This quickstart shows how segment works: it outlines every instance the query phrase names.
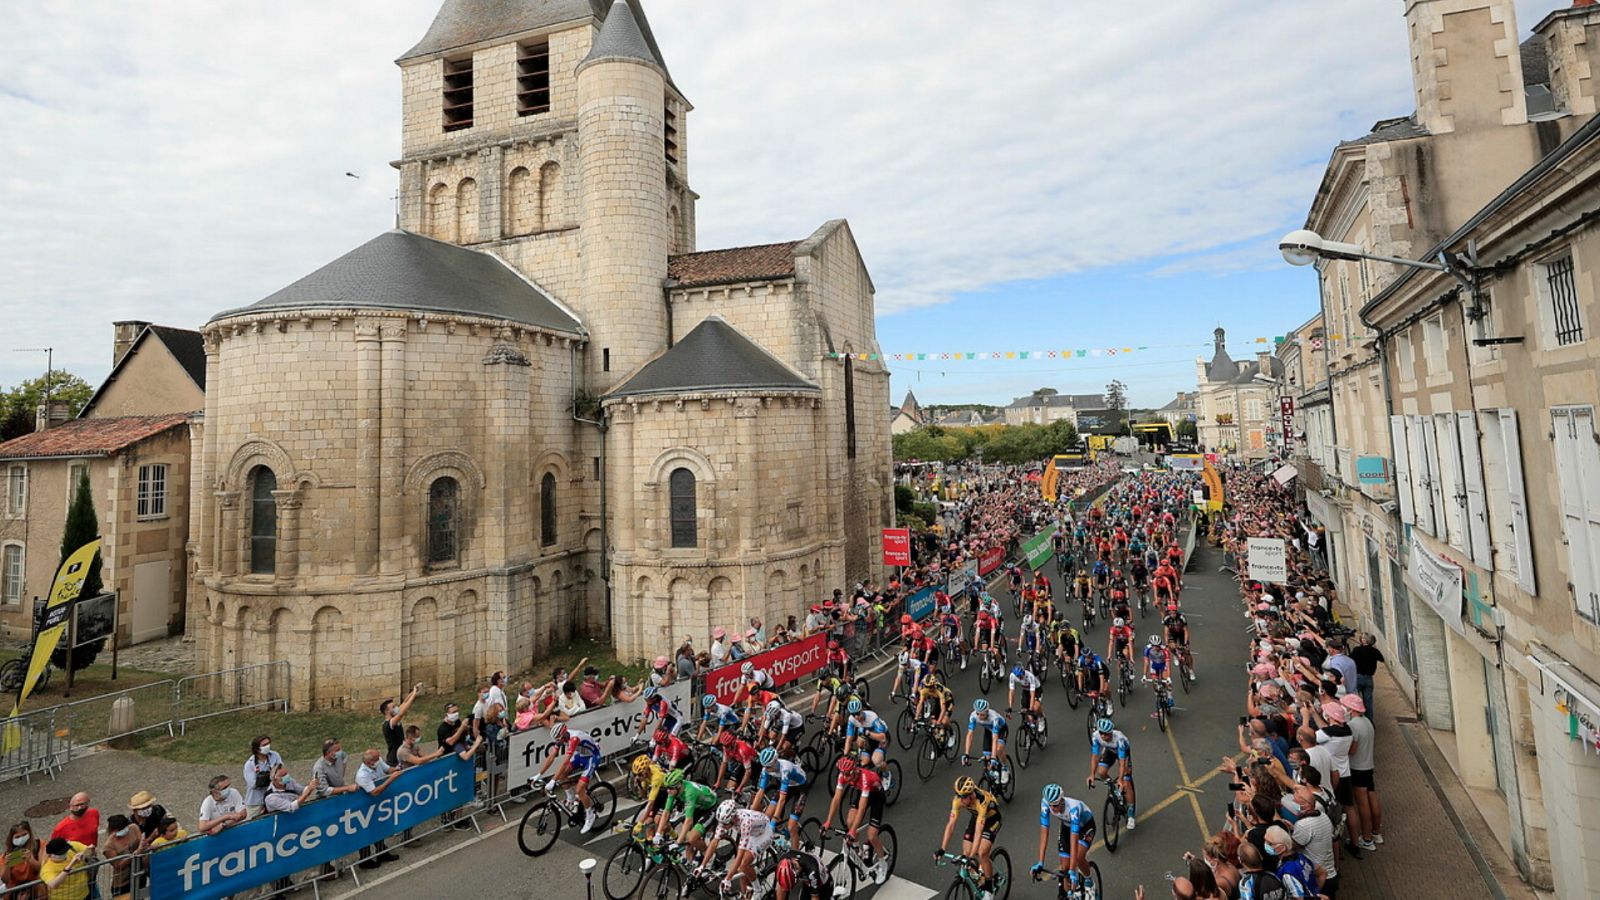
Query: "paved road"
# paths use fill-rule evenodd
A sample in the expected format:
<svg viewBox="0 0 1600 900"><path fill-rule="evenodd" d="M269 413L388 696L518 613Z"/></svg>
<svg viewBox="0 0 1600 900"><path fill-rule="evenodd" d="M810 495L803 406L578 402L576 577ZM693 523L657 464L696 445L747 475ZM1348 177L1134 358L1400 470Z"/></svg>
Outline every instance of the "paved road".
<svg viewBox="0 0 1600 900"><path fill-rule="evenodd" d="M1191 695L1179 694L1180 708L1167 735L1148 717L1153 699L1147 691L1137 691L1115 719L1132 740L1139 803L1138 830L1125 834L1115 855L1098 845L1090 855L1102 868L1107 897L1128 898L1141 880L1161 897L1164 872L1183 870L1181 852L1198 849L1204 837L1219 826L1226 796L1225 777L1214 774L1220 757L1236 745L1236 725L1246 683L1243 667L1246 638L1232 580L1218 571L1219 551L1200 547L1185 577L1185 608L1192 625L1200 679ZM576 864L591 854L602 863L622 838L609 835L596 838L588 845L563 844L538 861L521 856L511 828L403 875L404 891L418 896L445 896L467 883L481 900L583 896ZM1034 755L1030 767L1019 771L1016 799L1007 807L999 843L1009 849L1020 875L1031 862L1037 847L1037 798L1044 784L1058 781L1100 813L1104 789L1088 794L1082 781L1089 769L1083 710L1072 711L1058 685L1046 689L1044 704L1052 723L1049 748ZM894 900L914 900L943 894L954 870L934 866L931 857L948 815L951 783L961 769L945 762L926 785L918 783L909 754L900 755L909 780L898 804L886 816L898 832L902 854L894 879L883 888L858 890L857 896ZM958 705L966 708L979 693L974 669L954 679ZM1015 897L1052 897L1049 885L1017 883ZM1139 623L1141 639L1158 627L1153 616ZM1106 627L1100 623L1089 636L1098 645L1105 643ZM888 680L873 685L875 696L887 696ZM1005 693L996 685L988 696L1003 705ZM821 812L824 792L813 793L813 811ZM897 708L879 709L892 720Z"/></svg>

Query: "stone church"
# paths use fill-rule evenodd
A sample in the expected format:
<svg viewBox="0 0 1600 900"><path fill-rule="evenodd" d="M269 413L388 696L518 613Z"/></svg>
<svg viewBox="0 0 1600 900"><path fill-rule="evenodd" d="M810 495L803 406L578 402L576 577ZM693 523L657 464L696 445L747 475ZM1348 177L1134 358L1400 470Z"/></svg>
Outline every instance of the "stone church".
<svg viewBox="0 0 1600 900"><path fill-rule="evenodd" d="M689 102L673 79L637 0L446 0L421 42L398 58L403 94L399 225L256 303L220 312L203 327L207 391L203 419L195 425L189 621L201 670L290 659L296 705L318 707L375 700L415 682L450 690L498 669L516 672L577 634L612 640L624 658L667 653L688 635L702 648L712 627L783 619L834 588L881 575L880 528L893 524L887 369L843 354L876 354L873 285L846 221L832 220L795 242L698 251L694 192L689 183Z"/></svg>

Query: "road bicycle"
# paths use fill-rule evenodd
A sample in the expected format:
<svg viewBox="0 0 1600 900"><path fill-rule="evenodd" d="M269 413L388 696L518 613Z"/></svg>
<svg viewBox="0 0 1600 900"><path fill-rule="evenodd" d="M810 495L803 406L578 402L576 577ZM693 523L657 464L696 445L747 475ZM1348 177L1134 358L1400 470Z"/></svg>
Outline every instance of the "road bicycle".
<svg viewBox="0 0 1600 900"><path fill-rule="evenodd" d="M1112 714L1109 699L1100 695L1098 691L1091 691L1086 695L1091 701L1087 709L1086 726L1086 737L1092 740L1095 733L1098 720L1102 718L1109 718Z"/></svg>
<svg viewBox="0 0 1600 900"><path fill-rule="evenodd" d="M1159 728L1164 732L1168 730L1170 715L1176 709L1171 687L1171 678L1157 678L1155 679L1144 679L1145 683L1151 685L1155 694L1156 706L1155 716L1158 720Z"/></svg>
<svg viewBox="0 0 1600 900"><path fill-rule="evenodd" d="M1094 625L1097 617L1096 606L1092 596L1081 598L1083 613L1082 619L1085 635Z"/></svg>
<svg viewBox="0 0 1600 900"><path fill-rule="evenodd" d="M518 845L527 856L539 856L550 850L563 826L581 828L585 818L585 809L574 792L563 798L554 784L547 784L547 800L533 804L523 816L518 831ZM587 787L596 816L594 830L599 831L609 828L616 808L616 792L607 782L595 781Z"/></svg>
<svg viewBox="0 0 1600 900"><path fill-rule="evenodd" d="M901 764L897 759L890 758L885 760L883 767L873 767L880 777L885 795L885 803L888 808L894 806L898 801L903 783L903 772ZM852 785L845 788L845 793L841 802L841 808L853 808L859 799L859 789ZM836 778L830 780L830 791L837 791L838 782Z"/></svg>
<svg viewBox="0 0 1600 900"><path fill-rule="evenodd" d="M865 825L854 838L847 830L836 828L823 829L820 820L811 816L801 826L801 839L802 843L832 856L827 865L834 887L833 897L848 898L854 895L858 883L883 885L893 873L898 857L898 845L896 833L891 825L885 824L879 828L878 840L883 849L883 857L877 858L865 833ZM843 838L842 844L829 846L834 838Z"/></svg>
<svg viewBox="0 0 1600 900"><path fill-rule="evenodd" d="M1119 673L1117 689L1119 705L1126 707L1128 694L1132 688L1134 676L1132 664L1126 657L1118 653Z"/></svg>
<svg viewBox="0 0 1600 900"><path fill-rule="evenodd" d="M1109 788L1108 794L1102 810L1104 827L1103 840L1108 852L1116 853L1120 840L1120 831L1126 820L1127 814L1127 806L1120 778L1113 778L1109 774L1099 780Z"/></svg>
<svg viewBox="0 0 1600 900"><path fill-rule="evenodd" d="M1015 795L1015 775L1011 753L1007 750L1003 762L989 753L982 758L982 769L978 778L979 786L999 797L1008 804Z"/></svg>
<svg viewBox="0 0 1600 900"><path fill-rule="evenodd" d="M1077 681L1077 668L1075 658L1071 655L1064 655L1058 651L1056 655L1056 667L1066 694L1070 708L1077 709L1082 698Z"/></svg>
<svg viewBox="0 0 1600 900"><path fill-rule="evenodd" d="M916 765L919 778L926 783L931 777L940 758L954 759L958 751L957 733L954 727L948 723L932 724L918 722L917 729L922 736L916 755Z"/></svg>
<svg viewBox="0 0 1600 900"><path fill-rule="evenodd" d="M1150 589L1148 583L1135 584L1135 591L1137 595L1139 612L1141 618L1145 618L1148 616L1149 608Z"/></svg>
<svg viewBox="0 0 1600 900"><path fill-rule="evenodd" d="M939 865L957 864L959 868L944 895L947 900L975 900L983 895L983 879L978 858L954 854L942 853L938 861ZM1011 862L1007 849L996 847L991 854L991 864L993 872L993 881L989 889L995 900L1008 900L1011 883Z"/></svg>
<svg viewBox="0 0 1600 900"><path fill-rule="evenodd" d="M1047 879L1058 881L1058 900L1103 900L1103 890L1099 868L1095 862L1089 860L1087 864L1090 871L1086 882L1073 887L1069 874L1056 871L1048 871L1033 875L1035 882Z"/></svg>
<svg viewBox="0 0 1600 900"><path fill-rule="evenodd" d="M1004 679L1006 675L1005 662L1005 640L999 639L995 648L985 647L980 653L979 685L982 693L987 695L996 678Z"/></svg>
<svg viewBox="0 0 1600 900"><path fill-rule="evenodd" d="M1195 675L1193 665L1193 655L1188 646L1180 646L1176 648L1177 666L1179 672L1181 685L1186 694L1190 692L1195 681Z"/></svg>
<svg viewBox="0 0 1600 900"><path fill-rule="evenodd" d="M1036 715L1027 709L1023 711L1021 724L1016 733L1016 760L1023 769L1028 766L1032 751L1036 746L1042 750L1046 745L1048 732L1046 721L1042 715Z"/></svg>

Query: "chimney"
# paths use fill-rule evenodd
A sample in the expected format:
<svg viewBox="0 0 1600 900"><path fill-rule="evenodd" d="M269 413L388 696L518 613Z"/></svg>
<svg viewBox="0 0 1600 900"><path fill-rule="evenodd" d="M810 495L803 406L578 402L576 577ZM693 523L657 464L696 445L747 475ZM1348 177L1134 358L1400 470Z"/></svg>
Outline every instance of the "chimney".
<svg viewBox="0 0 1600 900"><path fill-rule="evenodd" d="M1600 70L1600 47L1589 40L1589 27L1600 24L1600 7L1595 0L1576 0L1570 8L1552 12L1535 26L1532 40L1541 42L1545 67L1544 75L1550 96L1547 102L1555 112L1565 111L1576 117L1587 117L1597 112L1592 75Z"/></svg>
<svg viewBox="0 0 1600 900"><path fill-rule="evenodd" d="M71 418L71 411L68 404L63 401L52 400L48 403L39 403L36 408L36 416L35 431L43 431L64 423Z"/></svg>
<svg viewBox="0 0 1600 900"><path fill-rule="evenodd" d="M119 362L145 328L149 326L149 322L134 320L113 322L114 332L114 345L113 368Z"/></svg>
<svg viewBox="0 0 1600 900"><path fill-rule="evenodd" d="M1434 135L1509 125L1521 125L1527 122L1527 109L1514 6L1499 0L1407 0L1406 19L1419 124Z"/></svg>

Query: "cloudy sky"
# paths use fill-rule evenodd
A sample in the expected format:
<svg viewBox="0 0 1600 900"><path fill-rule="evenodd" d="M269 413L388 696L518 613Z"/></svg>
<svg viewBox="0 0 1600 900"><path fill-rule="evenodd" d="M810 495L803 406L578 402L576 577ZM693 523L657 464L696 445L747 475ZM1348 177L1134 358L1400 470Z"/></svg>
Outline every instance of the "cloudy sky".
<svg viewBox="0 0 1600 900"><path fill-rule="evenodd" d="M697 107L689 120L702 249L798 238L830 217L849 217L878 287L879 340L886 353L1149 346L1136 354L1061 362L895 363L895 399L909 386L925 402L999 402L1047 383L1068 392L1096 391L1114 377L1129 383L1135 404L1159 405L1194 382L1193 360L1221 324L1237 357L1312 316L1316 300L1311 276L1280 264L1274 239L1301 222L1334 142L1363 134L1375 120L1413 110L1400 0L1205 0L1179 3L1065 2L648 0L645 5L676 81ZM440 0L45 1L13 8L0 67L0 176L7 190L0 217L0 386L40 373L44 357L12 348L55 346L57 363L97 383L110 367L110 322L130 317L195 328L216 311L255 301L392 225L399 114L398 72L391 61L424 33ZM1523 32L1563 0L1517 0Z"/></svg>

